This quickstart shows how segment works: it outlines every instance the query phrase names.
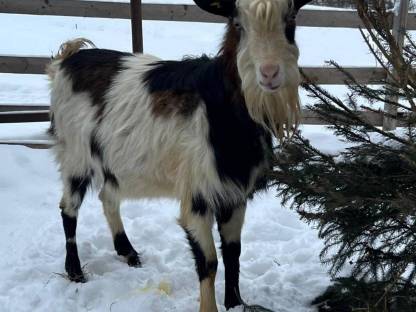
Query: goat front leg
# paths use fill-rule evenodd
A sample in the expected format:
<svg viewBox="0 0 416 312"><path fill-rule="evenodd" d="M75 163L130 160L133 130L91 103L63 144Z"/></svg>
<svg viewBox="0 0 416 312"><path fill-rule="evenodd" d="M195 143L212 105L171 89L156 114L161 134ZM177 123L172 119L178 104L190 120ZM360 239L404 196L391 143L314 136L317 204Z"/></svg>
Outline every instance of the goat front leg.
<svg viewBox="0 0 416 312"><path fill-rule="evenodd" d="M225 297L224 304L227 310L238 305L242 304L240 296L239 283L239 272L240 264L239 259L241 251L241 231L244 221L246 207L244 203L243 205L234 207L226 206L228 207L222 207L217 210L216 217L222 245L221 247L225 272Z"/></svg>
<svg viewBox="0 0 416 312"><path fill-rule="evenodd" d="M181 202L181 215L179 221L185 232L193 254L195 259L195 263L200 283L200 312L217 312L215 293L215 278L218 264L214 241L212 236L213 214L204 201L200 196L188 196L187 198L183 198Z"/></svg>

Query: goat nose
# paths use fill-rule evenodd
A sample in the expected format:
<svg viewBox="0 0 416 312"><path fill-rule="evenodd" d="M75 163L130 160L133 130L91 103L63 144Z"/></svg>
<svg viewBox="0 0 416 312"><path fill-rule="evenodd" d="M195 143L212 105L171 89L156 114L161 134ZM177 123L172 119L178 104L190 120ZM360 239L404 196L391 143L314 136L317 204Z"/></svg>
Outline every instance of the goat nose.
<svg viewBox="0 0 416 312"><path fill-rule="evenodd" d="M279 73L280 67L278 64L264 64L260 66L260 70L261 74L264 79L271 80L277 77L278 73Z"/></svg>

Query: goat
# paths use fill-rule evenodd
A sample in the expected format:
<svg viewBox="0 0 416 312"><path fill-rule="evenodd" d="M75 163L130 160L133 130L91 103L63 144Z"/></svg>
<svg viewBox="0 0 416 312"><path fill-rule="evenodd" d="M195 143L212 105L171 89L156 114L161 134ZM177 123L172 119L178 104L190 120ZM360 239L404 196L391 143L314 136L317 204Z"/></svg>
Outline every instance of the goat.
<svg viewBox="0 0 416 312"><path fill-rule="evenodd" d="M51 134L55 141L54 149L64 187L60 206L66 240L66 253L65 268L70 280L77 282L86 282L78 255L76 240L77 215L85 194L90 185L96 187L112 234L116 253L123 256L130 266L141 266L141 259L125 233L119 210L121 200L129 198L171 197L180 200L180 216L178 220L185 232L194 256L200 284L200 311L217 311L214 284L218 261L211 230L215 219L218 225L225 271L225 306L227 310L240 304L239 275L240 238L247 202L255 191L265 185L265 174L270 168L273 155L271 138L285 139L297 123L299 108L298 91L300 76L297 63L299 52L295 42L295 18L299 9L309 1L305 0L225 0L218 1L194 0L202 10L228 18L226 33L221 49L216 57L186 58L180 61L163 61L153 56L142 54L133 54L95 48L83 49L90 41L80 39L70 41L63 45L47 69L51 82Z"/></svg>

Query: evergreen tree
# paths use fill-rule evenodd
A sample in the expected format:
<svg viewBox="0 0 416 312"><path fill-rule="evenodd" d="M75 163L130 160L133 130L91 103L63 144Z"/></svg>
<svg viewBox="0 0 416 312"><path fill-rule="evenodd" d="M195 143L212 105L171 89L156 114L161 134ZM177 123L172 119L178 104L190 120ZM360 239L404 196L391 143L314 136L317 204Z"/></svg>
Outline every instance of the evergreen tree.
<svg viewBox="0 0 416 312"><path fill-rule="evenodd" d="M320 238L326 242L320 255L322 262L329 265L331 275L335 278L335 284L329 288L325 294L314 301L320 305L320 311L416 311L416 146L415 142L416 106L416 73L414 69L416 52L416 45L407 34L403 52L391 32L391 12L387 12L385 0L372 1L369 6L367 1L357 0L357 9L366 29L360 31L369 48L387 75L387 83L382 87L364 85L334 62L329 62L343 73L349 90L344 100L338 98L319 86L306 79L304 86L315 104L307 107L325 121L338 137L348 143L348 147L335 156L318 150L297 131L291 141L278 150L272 180L286 203L290 203L304 220L317 226ZM397 120L399 127L396 131L384 131L374 125L376 113ZM387 103L398 108L398 114L383 113L378 107ZM337 278L340 271L347 264L352 267L351 276L346 278Z"/></svg>

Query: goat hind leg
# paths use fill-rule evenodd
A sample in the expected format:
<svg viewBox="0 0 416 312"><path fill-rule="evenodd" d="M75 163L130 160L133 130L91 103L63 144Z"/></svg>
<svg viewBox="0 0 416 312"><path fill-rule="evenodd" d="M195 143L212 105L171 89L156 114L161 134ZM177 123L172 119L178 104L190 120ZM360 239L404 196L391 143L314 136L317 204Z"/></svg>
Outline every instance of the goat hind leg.
<svg viewBox="0 0 416 312"><path fill-rule="evenodd" d="M65 268L69 278L71 281L80 282L87 282L81 268L76 241L76 232L78 212L88 187L91 182L89 174L86 174L81 176L74 176L64 179L64 194L60 203L61 214L66 241L66 251Z"/></svg>
<svg viewBox="0 0 416 312"><path fill-rule="evenodd" d="M141 263L139 255L133 247L130 242L126 234L120 214L120 200L117 193L117 186L110 183L106 182L103 187L101 191L99 196L102 203L104 212L112 234L114 246L116 251L118 255L123 256L126 260L129 266L140 267Z"/></svg>

